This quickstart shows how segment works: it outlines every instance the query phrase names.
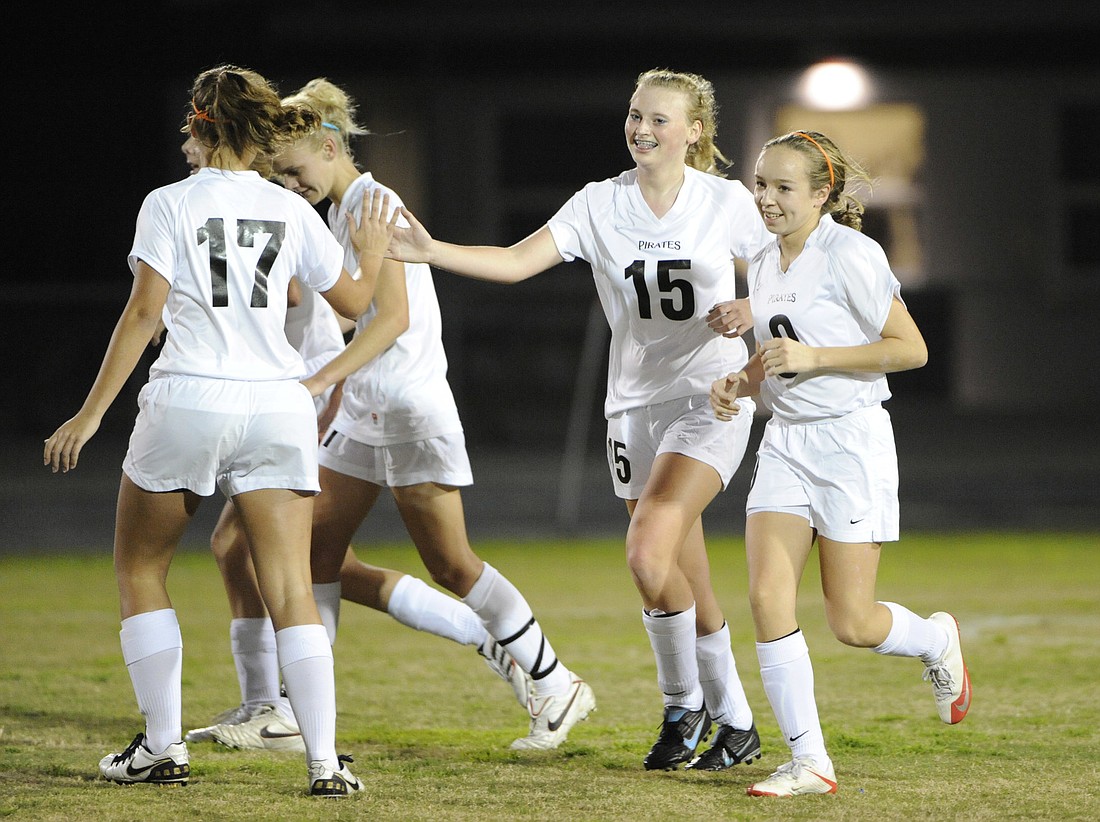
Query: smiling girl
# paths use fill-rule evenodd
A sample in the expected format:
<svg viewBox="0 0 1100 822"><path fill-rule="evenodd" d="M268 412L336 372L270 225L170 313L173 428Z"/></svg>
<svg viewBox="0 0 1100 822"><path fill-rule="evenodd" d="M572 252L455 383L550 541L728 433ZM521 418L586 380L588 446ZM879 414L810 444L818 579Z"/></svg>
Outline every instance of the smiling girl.
<svg viewBox="0 0 1100 822"><path fill-rule="evenodd" d="M890 418L881 403L890 397L885 374L923 366L928 356L922 335L900 298L900 287L879 244L860 233L862 208L848 188L868 175L827 137L816 132L794 132L768 141L757 160L754 199L767 227L777 238L749 264L749 286L758 350L745 368L713 382L710 401L720 421L739 417L741 398L758 394L772 413L763 437L747 505L746 542L751 602L763 685L793 759L747 791L752 796L782 796L837 792L837 782L818 718L808 647L795 617L798 585L815 539L818 543L826 617L839 641L883 654L921 658L931 681L940 718L951 725L962 720L970 705L970 683L961 652L958 624L952 615L940 611L925 620L897 603L875 601L875 584L882 543L899 539L897 459Z"/></svg>
<svg viewBox="0 0 1100 822"><path fill-rule="evenodd" d="M566 261L587 260L611 330L606 402L607 456L613 487L631 515L626 538L627 563L643 603L642 620L654 652L664 708L658 739L643 761L646 769L671 769L690 761L714 722L720 727L711 748L691 765L697 769L720 770L760 756L759 736L735 666L728 628L712 587L700 514L730 480L747 446L754 406L751 400L740 400L745 412L734 427L718 424L708 409L707 394L713 374L742 367L749 355L742 339L715 334L707 324L711 307L735 297L734 257L749 259L768 239L745 186L722 177L716 165L726 160L715 146L716 110L712 85L698 75L651 69L638 77L625 119L624 137L635 167L611 179L590 183L574 195L541 229L511 247L463 246L436 241L408 211L411 229L398 229L390 250L399 259L422 261L465 276L501 283L519 282Z"/></svg>

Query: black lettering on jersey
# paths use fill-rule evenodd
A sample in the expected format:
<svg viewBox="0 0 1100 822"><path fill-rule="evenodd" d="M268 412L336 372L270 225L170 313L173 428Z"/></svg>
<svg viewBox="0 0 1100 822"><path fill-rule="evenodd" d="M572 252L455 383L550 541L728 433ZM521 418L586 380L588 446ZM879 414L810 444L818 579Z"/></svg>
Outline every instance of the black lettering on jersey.
<svg viewBox="0 0 1100 822"><path fill-rule="evenodd" d="M658 292L672 296L661 298L659 302L662 314L668 319L676 321L688 320L694 316L696 308L694 290L690 280L672 277L671 272L677 270L691 270L691 260L658 260L656 264L656 276ZM623 271L626 279L632 280L638 299L639 316L643 319L653 318L651 299L645 277L646 260L635 260Z"/></svg>
<svg viewBox="0 0 1100 822"><path fill-rule="evenodd" d="M773 316L769 322L769 329L773 337L777 338L782 337L798 342L799 339L790 320L786 315L780 314ZM785 378L792 378L797 376L797 372L779 373L779 376Z"/></svg>
<svg viewBox="0 0 1100 822"><path fill-rule="evenodd" d="M267 281L272 267L280 251L285 233L285 223L281 221L253 220L238 220L238 246L243 247L253 247L256 235L268 234L268 239L257 261L250 307L267 307L268 303Z"/></svg>
<svg viewBox="0 0 1100 822"><path fill-rule="evenodd" d="M681 242L677 240L669 240L654 242L653 241L639 240L637 244L639 251L656 250L662 250L679 251L681 247Z"/></svg>
<svg viewBox="0 0 1100 822"><path fill-rule="evenodd" d="M227 266L224 226L222 218L210 218L197 230L197 244L201 246L204 242L208 244L208 254L212 284L212 307L224 307L228 305Z"/></svg>
<svg viewBox="0 0 1100 822"><path fill-rule="evenodd" d="M281 221L253 220L237 220L237 246L247 248L254 247L255 236L266 234L268 238L257 261L250 303L250 307L264 308L268 306L268 277L281 248L285 232L285 223ZM197 231L197 245L207 244L211 278L213 307L228 307L228 276L227 251L223 218L210 218Z"/></svg>

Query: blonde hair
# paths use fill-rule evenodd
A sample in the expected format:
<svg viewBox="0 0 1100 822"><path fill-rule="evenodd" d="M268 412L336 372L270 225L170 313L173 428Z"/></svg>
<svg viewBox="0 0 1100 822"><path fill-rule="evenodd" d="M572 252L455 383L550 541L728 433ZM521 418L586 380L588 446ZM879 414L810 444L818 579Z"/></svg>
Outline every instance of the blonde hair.
<svg viewBox="0 0 1100 822"><path fill-rule="evenodd" d="M217 167L226 153L241 159L253 154L260 165L288 144L308 133L321 122L313 111L294 105L284 105L270 82L255 71L227 64L201 72L192 85L190 110L181 131L192 135L209 150L209 163Z"/></svg>
<svg viewBox="0 0 1100 822"><path fill-rule="evenodd" d="M698 141L688 147L685 163L695 169L722 177L726 176L718 167L719 162L726 166L732 165L716 146L715 142L717 131L717 108L713 85L700 75L672 71L668 69L652 69L639 75L636 82L635 91L644 87L649 87L675 90L684 94L687 100L687 116L689 122L700 121L703 130Z"/></svg>
<svg viewBox="0 0 1100 822"><path fill-rule="evenodd" d="M318 144L326 136L333 138L346 155L354 161L354 156L350 143L350 138L371 134L369 130L359 125L356 121L357 107L351 97L342 89L327 79L321 77L311 80L294 94L284 98L283 103L287 105L299 105L314 110L320 117L320 122L311 136Z"/></svg>
<svg viewBox="0 0 1100 822"><path fill-rule="evenodd" d="M846 154L827 136L815 131L795 131L772 139L765 144L762 151L774 146L785 146L802 154L807 159L811 191L828 186L829 192L822 207L822 213L830 214L835 221L859 231L862 227L863 203L853 195L852 190L861 184L869 190L871 186L871 177L861 165Z"/></svg>

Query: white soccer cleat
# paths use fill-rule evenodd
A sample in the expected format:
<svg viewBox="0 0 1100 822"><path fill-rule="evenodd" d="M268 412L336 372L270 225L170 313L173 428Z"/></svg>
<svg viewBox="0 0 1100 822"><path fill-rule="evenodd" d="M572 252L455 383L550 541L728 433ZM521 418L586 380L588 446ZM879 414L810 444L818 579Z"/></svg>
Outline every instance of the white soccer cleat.
<svg viewBox="0 0 1100 822"><path fill-rule="evenodd" d="M294 719L283 713L277 705L265 704L254 709L250 718L246 721L234 724L225 724L214 726L211 730L211 736L214 741L231 748L297 752L304 753L306 749L300 730Z"/></svg>
<svg viewBox="0 0 1100 822"><path fill-rule="evenodd" d="M517 701L522 707L526 708L530 696L533 691L533 682L529 674L525 672L506 649L491 636L487 635L486 641L476 649L478 654L483 657L487 665L496 675L509 684Z"/></svg>
<svg viewBox="0 0 1100 822"><path fill-rule="evenodd" d="M154 754L145 746L145 733L139 733L122 753L109 754L100 760L99 769L102 776L111 781L121 784L145 783L163 786L183 786L187 784L190 774L188 750L183 742L172 743L160 754Z"/></svg>
<svg viewBox="0 0 1100 822"><path fill-rule="evenodd" d="M191 730L186 733L183 742L215 742L212 732L216 726L238 724L251 718L254 709L242 704L223 711L215 716L210 726Z"/></svg>
<svg viewBox="0 0 1100 822"><path fill-rule="evenodd" d="M308 766L310 788L308 793L312 796L330 798L342 798L347 797L363 789L362 783L352 774L345 763L353 762L352 756L340 755L335 763L322 760L311 761Z"/></svg>
<svg viewBox="0 0 1100 822"><path fill-rule="evenodd" d="M949 639L947 647L942 656L935 663L927 665L923 678L927 681L931 681L939 715L942 721L948 724L957 724L967 715L971 701L971 685L967 669L962 655L960 631L958 623L954 616L945 612L935 612L928 619L947 630Z"/></svg>
<svg viewBox="0 0 1100 822"><path fill-rule="evenodd" d="M591 686L573 675L570 687L565 694L540 697L534 694L529 697L527 707L531 720L529 734L512 742L510 748L517 750L549 750L557 748L566 738L571 728L578 722L586 718L597 706Z"/></svg>
<svg viewBox="0 0 1100 822"><path fill-rule="evenodd" d="M781 766L766 779L750 786L745 792L750 796L787 797L814 794L835 794L837 790L837 783L832 763L827 759L822 765L810 756L801 756Z"/></svg>

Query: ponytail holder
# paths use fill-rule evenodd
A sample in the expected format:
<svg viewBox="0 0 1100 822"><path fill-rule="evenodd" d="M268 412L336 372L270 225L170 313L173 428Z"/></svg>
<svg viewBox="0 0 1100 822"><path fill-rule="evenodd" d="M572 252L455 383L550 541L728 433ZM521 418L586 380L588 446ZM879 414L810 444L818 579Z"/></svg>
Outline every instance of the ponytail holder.
<svg viewBox="0 0 1100 822"><path fill-rule="evenodd" d="M211 123L215 123L218 121L213 118L204 110L198 108L193 98L191 103L194 113L194 117L201 120Z"/></svg>
<svg viewBox="0 0 1100 822"><path fill-rule="evenodd" d="M802 137L809 141L817 147L822 154L826 161L830 179L830 187L835 187L835 177L833 165L828 155L818 141L805 132L799 131L794 135Z"/></svg>
<svg viewBox="0 0 1100 822"><path fill-rule="evenodd" d="M340 128L334 124L323 120L321 124L323 128L325 128L339 132Z"/></svg>

